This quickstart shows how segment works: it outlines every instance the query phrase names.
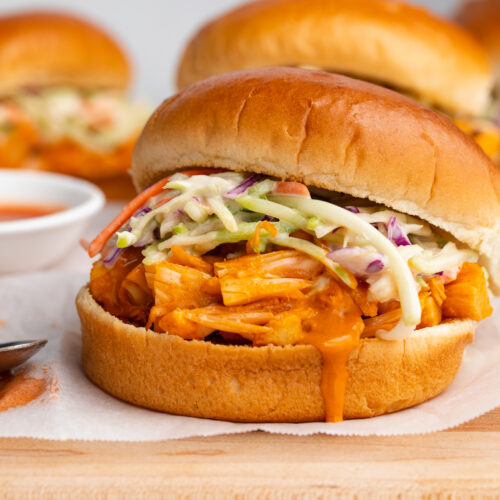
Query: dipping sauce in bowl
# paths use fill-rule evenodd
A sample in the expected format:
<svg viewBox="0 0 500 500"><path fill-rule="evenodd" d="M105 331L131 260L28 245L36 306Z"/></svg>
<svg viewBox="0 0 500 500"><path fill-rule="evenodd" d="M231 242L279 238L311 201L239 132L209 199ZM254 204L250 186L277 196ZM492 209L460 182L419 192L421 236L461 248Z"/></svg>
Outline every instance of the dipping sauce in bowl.
<svg viewBox="0 0 500 500"><path fill-rule="evenodd" d="M4 202L0 201L0 222L13 221L23 219L28 219L50 215L67 209L64 205L51 204L15 202Z"/></svg>
<svg viewBox="0 0 500 500"><path fill-rule="evenodd" d="M57 174L21 169L0 169L0 274L33 271L46 268L58 262L68 253L75 250L91 218L100 211L104 203L103 193L94 185L82 180Z"/></svg>

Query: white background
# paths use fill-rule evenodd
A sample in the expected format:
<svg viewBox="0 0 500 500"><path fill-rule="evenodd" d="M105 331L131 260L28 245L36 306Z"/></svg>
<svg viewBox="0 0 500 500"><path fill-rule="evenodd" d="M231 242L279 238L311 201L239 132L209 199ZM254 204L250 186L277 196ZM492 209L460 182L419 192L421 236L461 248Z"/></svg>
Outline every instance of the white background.
<svg viewBox="0 0 500 500"><path fill-rule="evenodd" d="M127 49L131 57L135 70L134 94L144 97L157 104L172 92L175 68L183 46L190 36L201 24L229 8L243 2L241 0L0 0L0 14L29 8L46 9L58 9L82 14L106 27ZM424 4L443 14L451 12L457 0L414 0L414 3Z"/></svg>

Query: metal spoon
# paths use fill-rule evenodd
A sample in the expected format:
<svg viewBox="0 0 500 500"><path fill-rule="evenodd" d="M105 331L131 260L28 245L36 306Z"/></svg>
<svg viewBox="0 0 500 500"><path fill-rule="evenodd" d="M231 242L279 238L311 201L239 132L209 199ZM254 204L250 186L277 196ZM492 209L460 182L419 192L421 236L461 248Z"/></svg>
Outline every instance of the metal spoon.
<svg viewBox="0 0 500 500"><path fill-rule="evenodd" d="M26 341L16 341L0 344L0 373L8 371L22 364L38 352L47 342L47 340L40 340L34 341L28 340Z"/></svg>

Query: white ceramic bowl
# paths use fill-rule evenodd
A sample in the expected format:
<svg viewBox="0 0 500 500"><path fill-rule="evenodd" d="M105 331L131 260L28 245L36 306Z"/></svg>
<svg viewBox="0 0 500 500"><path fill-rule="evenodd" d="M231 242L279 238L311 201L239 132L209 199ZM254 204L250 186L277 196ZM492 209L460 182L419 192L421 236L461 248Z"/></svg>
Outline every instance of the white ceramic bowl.
<svg viewBox="0 0 500 500"><path fill-rule="evenodd" d="M52 214L34 218L0 222L0 273L24 272L41 269L57 262L77 243L84 231L90 218L100 211L104 204L105 199L103 193L91 183L63 175L35 171L0 169L0 204L9 203L24 203L62 205L68 209Z"/></svg>

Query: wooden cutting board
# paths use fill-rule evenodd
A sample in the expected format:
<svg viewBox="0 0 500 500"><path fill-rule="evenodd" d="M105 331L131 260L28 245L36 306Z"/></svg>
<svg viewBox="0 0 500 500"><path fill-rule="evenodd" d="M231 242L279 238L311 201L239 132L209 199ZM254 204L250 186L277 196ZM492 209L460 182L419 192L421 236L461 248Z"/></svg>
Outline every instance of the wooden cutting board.
<svg viewBox="0 0 500 500"><path fill-rule="evenodd" d="M385 437L342 437L320 436L299 437L267 434L261 432L205 438L195 438L149 443L124 443L71 441L61 442L26 439L0 439L0 498L106 498L150 498L172 496L213 498L241 496L256 498L275 497L279 498L321 496L362 499L370 497L399 498L403 496L437 498L493 497L500 496L500 408L454 430L419 436Z"/></svg>

